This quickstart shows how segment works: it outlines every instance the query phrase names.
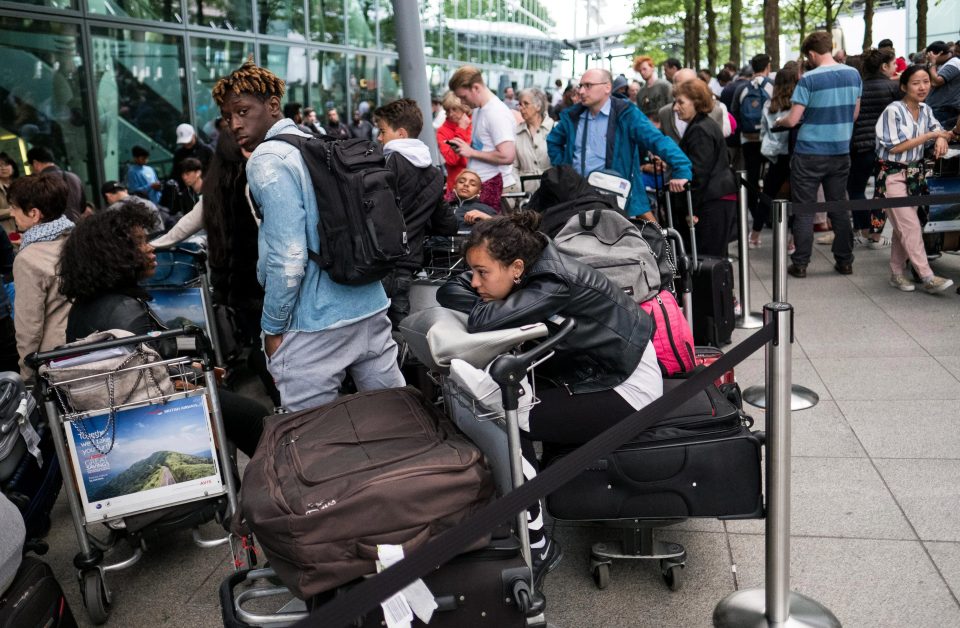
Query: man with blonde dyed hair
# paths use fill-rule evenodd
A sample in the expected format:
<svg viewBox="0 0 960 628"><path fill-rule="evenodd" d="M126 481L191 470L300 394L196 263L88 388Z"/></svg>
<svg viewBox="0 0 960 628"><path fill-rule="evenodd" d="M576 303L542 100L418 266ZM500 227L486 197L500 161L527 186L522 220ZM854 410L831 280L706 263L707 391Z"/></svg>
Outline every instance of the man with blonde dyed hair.
<svg viewBox="0 0 960 628"><path fill-rule="evenodd" d="M636 97L636 104L648 118L655 119L659 109L671 101L671 86L669 82L656 76L655 66L651 56L637 56L634 61L633 68L643 79Z"/></svg>
<svg viewBox="0 0 960 628"><path fill-rule="evenodd" d="M500 208L500 197L504 187L509 187L515 183L512 167L515 157L515 118L505 104L485 85L481 72L473 66L463 66L456 71L449 81L449 88L462 102L473 108L472 125L472 139L469 143L458 137L449 140L451 148L461 156L468 158L467 167L480 175L482 183L480 201L496 209Z"/></svg>

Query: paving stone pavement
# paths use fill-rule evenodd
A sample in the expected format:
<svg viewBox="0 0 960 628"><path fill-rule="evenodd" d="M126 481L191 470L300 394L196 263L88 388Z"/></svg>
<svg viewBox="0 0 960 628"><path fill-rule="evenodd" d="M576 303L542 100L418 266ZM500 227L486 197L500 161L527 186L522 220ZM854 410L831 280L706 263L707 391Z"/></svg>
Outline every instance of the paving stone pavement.
<svg viewBox="0 0 960 628"><path fill-rule="evenodd" d="M960 626L960 384L960 299L952 289L940 296L895 291L887 285L889 250L855 249L854 275L844 277L834 273L828 247L817 246L805 280L789 279L789 297L796 309L796 341L793 359L794 381L812 388L822 396L817 408L792 414L793 453L792 588L827 605L846 627ZM576 524L556 523L555 534L565 550L565 561L547 578L548 619L559 628L710 626L715 603L734 590L763 585L764 521L693 520L656 531L657 538L683 543L688 551L683 588L673 593L664 586L655 563L616 562L608 589L597 590L589 573L589 547L594 540L610 538L611 530ZM213 627L221 625L217 587L232 569L227 550L194 548L187 532L162 539L132 569L107 575L115 598L109 626ZM71 560L78 547L63 497L56 506L48 556L83 627L90 625L84 613ZM771 294L771 234L765 232L763 248L751 252L752 302L757 311ZM764 382L761 352L739 365L736 376L743 387ZM960 257L947 254L933 264L938 273L960 281ZM764 424L763 412L749 407L760 429ZM203 533L214 537L218 526L209 523ZM736 330L735 343L751 332Z"/></svg>

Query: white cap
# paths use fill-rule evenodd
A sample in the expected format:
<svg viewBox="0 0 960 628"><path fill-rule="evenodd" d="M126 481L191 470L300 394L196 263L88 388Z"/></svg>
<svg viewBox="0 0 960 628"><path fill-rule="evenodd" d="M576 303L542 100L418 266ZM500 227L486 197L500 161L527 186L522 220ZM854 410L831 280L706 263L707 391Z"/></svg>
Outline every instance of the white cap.
<svg viewBox="0 0 960 628"><path fill-rule="evenodd" d="M195 135L195 130L193 126L187 123L182 123L176 127L176 144L186 144L190 142Z"/></svg>

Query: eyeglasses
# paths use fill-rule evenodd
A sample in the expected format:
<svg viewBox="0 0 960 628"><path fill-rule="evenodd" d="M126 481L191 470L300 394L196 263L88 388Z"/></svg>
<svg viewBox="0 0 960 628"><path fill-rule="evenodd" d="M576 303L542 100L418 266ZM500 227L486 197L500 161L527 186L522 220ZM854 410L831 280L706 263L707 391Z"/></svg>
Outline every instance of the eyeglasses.
<svg viewBox="0 0 960 628"><path fill-rule="evenodd" d="M593 83L587 82L582 82L578 85L577 89L586 89L588 90L598 85L610 84L606 81L601 82L597 82Z"/></svg>

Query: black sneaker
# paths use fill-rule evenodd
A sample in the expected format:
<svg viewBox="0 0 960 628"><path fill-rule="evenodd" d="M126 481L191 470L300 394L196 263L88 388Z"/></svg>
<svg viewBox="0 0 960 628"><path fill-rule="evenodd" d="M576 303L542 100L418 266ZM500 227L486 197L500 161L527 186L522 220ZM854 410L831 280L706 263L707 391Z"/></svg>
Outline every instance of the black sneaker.
<svg viewBox="0 0 960 628"><path fill-rule="evenodd" d="M554 539L548 539L545 547L536 549L531 548L532 560L532 568L534 580L534 588L539 591L542 587L543 581L547 574L558 566L562 559L563 553L559 544Z"/></svg>

